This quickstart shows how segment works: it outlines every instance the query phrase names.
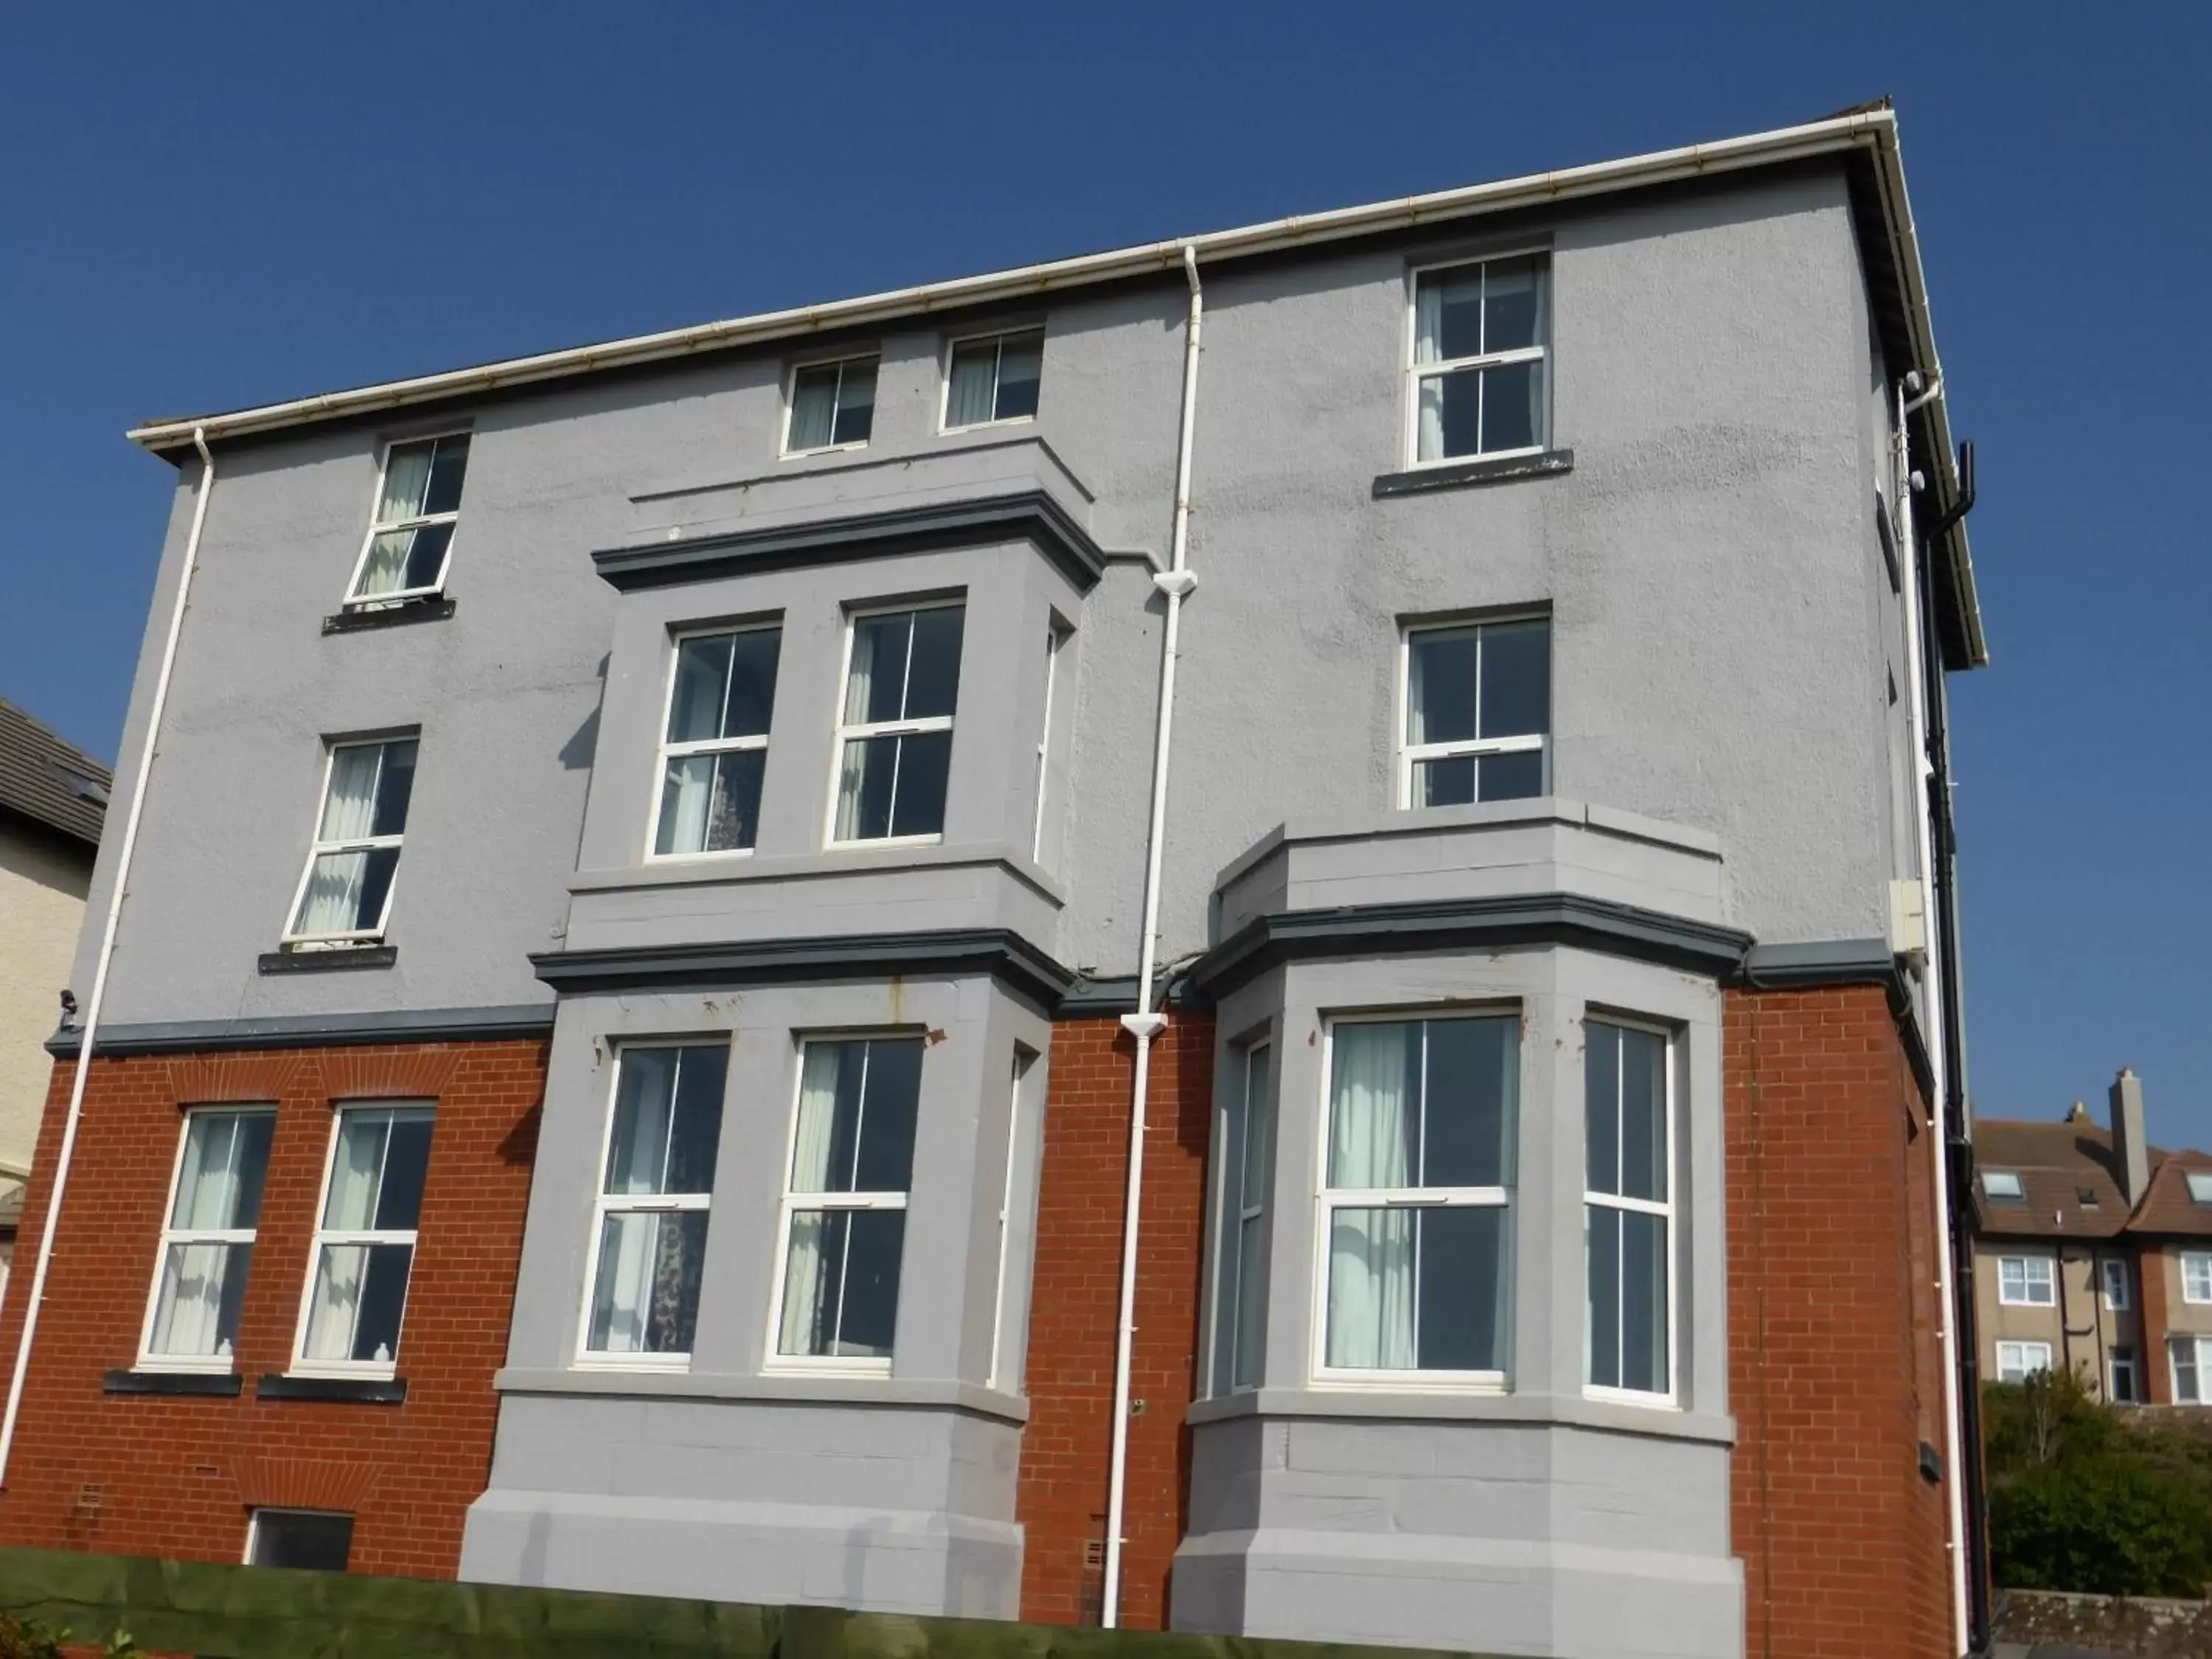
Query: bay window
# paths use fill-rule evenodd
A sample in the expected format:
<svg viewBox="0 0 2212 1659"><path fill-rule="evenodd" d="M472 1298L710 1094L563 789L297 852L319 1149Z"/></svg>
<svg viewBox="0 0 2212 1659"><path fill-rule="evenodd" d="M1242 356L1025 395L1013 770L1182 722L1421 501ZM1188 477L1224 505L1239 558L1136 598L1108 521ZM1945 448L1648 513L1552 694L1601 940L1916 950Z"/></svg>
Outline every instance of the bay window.
<svg viewBox="0 0 2212 1659"><path fill-rule="evenodd" d="M1241 1051L1238 1082L1223 1112L1221 1144L1225 1173L1218 1206L1216 1393L1254 1387L1258 1381L1265 1328L1268 1192L1273 1173L1275 1115L1272 1093L1273 1045L1262 1040Z"/></svg>
<svg viewBox="0 0 2212 1659"><path fill-rule="evenodd" d="M945 823L965 605L954 602L854 616L848 629L845 694L837 735L838 757L831 839L835 844L923 840L941 836Z"/></svg>
<svg viewBox="0 0 2212 1659"><path fill-rule="evenodd" d="M1585 1231L1588 1316L1585 1327L1587 1381L1591 1389L1664 1397L1673 1395L1671 1364L1671 1099L1668 1041L1657 1032L1592 1019L1585 1024Z"/></svg>
<svg viewBox="0 0 2212 1659"><path fill-rule="evenodd" d="M661 751L661 791L653 851L657 857L750 850L757 834L781 635L780 626L767 626L685 635L676 641Z"/></svg>

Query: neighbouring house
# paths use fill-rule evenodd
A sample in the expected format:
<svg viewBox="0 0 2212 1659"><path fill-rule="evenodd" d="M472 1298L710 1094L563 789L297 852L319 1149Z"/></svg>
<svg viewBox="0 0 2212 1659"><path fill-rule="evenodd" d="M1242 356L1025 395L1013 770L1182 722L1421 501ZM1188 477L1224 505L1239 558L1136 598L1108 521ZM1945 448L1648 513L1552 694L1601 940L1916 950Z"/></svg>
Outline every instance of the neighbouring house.
<svg viewBox="0 0 2212 1659"><path fill-rule="evenodd" d="M1 1540L575 1588L1579 1656L1960 1653L1985 1631L1972 1394L1951 1362L1972 1342L1952 862L1945 677L1984 661L1966 508L1892 111L1879 105L1779 131L138 429L179 477L124 753L155 752L40 1322L9 1299L0 1351L28 1370L0 1503ZM26 1227L43 1228L74 1076L56 1066Z"/></svg>
<svg viewBox="0 0 2212 1659"><path fill-rule="evenodd" d="M61 995L68 986L100 842L111 777L106 768L10 703L0 699L0 1288L12 1268L15 1244L52 1064L43 1045L55 1026Z"/></svg>
<svg viewBox="0 0 2212 1659"><path fill-rule="evenodd" d="M2079 1101L2061 1121L1974 1121L1977 1318L1984 1379L2014 1382L2040 1370L2070 1370L2094 1396L2124 1405L2212 1406L2212 1152L2164 1150L2149 1144L2142 1080L2124 1068L2111 1086L2109 1126L2099 1127Z"/></svg>

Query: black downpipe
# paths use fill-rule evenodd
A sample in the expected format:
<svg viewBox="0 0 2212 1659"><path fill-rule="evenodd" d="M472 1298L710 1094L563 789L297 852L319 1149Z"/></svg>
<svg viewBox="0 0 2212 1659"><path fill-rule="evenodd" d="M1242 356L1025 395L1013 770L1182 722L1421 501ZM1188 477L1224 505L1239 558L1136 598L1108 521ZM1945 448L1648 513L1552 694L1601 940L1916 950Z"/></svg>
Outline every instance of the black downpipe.
<svg viewBox="0 0 2212 1659"><path fill-rule="evenodd" d="M1967 1114L1954 828L1951 809L1947 696L1935 622L1934 553L1944 536L1969 514L1975 502L1973 445L1960 445L1958 498L1921 538L1918 573L1931 816L1935 843L1934 915L1941 954L1947 1104L1943 1128L1949 1182L1954 1346L1960 1414L1961 1467L1952 1476L1961 1480L1969 1605L1968 1652L1986 1654L1992 1642L1991 1594L1974 1280L1972 1196L1974 1164Z"/></svg>

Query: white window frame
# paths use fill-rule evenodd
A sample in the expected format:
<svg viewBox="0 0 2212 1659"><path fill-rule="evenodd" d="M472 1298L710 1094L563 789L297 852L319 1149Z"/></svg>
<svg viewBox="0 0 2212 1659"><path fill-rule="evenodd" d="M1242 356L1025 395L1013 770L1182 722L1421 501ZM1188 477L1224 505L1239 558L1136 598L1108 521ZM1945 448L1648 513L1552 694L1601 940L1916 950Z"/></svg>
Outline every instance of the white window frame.
<svg viewBox="0 0 2212 1659"><path fill-rule="evenodd" d="M2212 1337L2184 1334L2170 1336L2166 1345L2169 1366L2170 1392L2173 1403L2186 1405L2212 1405ZM2182 1393L2179 1359L2185 1344L2192 1353L2194 1394L2187 1397Z"/></svg>
<svg viewBox="0 0 2212 1659"><path fill-rule="evenodd" d="M1004 1387L1001 1370L1006 1345L1006 1310L1008 1287L1009 1246L1015 1199L1018 1162L1023 1147L1024 1101L1038 1056L1035 1051L1017 1044L1011 1060L1009 1108L1005 1173L998 1218L998 1248L988 1383L994 1389ZM781 1294L778 1291L778 1335L781 1325ZM780 1246L787 1256L787 1235ZM796 1113L794 1109L793 1133L795 1138ZM801 1071L802 1090L804 1069L802 1055Z"/></svg>
<svg viewBox="0 0 2212 1659"><path fill-rule="evenodd" d="M1449 620L1422 620L1401 629L1395 731L1396 785L1395 804L1399 810L1413 810L1413 780L1419 763L1460 757L1536 751L1541 754L1543 775L1538 798L1549 795L1553 787L1551 718L1547 715L1547 730L1541 733L1414 744L1407 740L1410 713L1410 666L1412 646L1417 635L1459 632L1542 621L1549 630L1553 614L1547 609Z"/></svg>
<svg viewBox="0 0 2212 1659"><path fill-rule="evenodd" d="M2056 1307L2056 1268L2053 1260L2049 1255L2027 1254L2001 1256L1998 1260L1998 1299L2000 1305L2044 1308ZM2007 1281L2006 1267L2015 1261L2021 1264L2019 1296L2013 1295ZM2039 1299L2033 1294L2039 1283L2047 1294Z"/></svg>
<svg viewBox="0 0 2212 1659"><path fill-rule="evenodd" d="M2030 1340L2005 1340L1996 1343L1997 1381L2024 1382L2039 1372L2049 1373L2052 1369L2051 1346L2048 1341ZM2006 1363L2007 1350L2014 1351L2016 1364L2008 1369ZM2040 1362L2030 1363L2031 1352L2040 1352ZM2008 1369L2016 1370L2020 1374L2008 1379L2005 1375Z"/></svg>
<svg viewBox="0 0 2212 1659"><path fill-rule="evenodd" d="M285 945L337 945L371 944L381 940L387 928L398 878L396 865L375 927L331 933L304 933L295 932L305 896L319 856L402 848L404 833L325 842L319 839L323 819L328 811L331 782L337 754L342 750L368 747L383 748L396 743L412 742L416 744L416 783L420 781L421 738L417 732L399 732L382 736L326 742L321 782L317 797L310 846L288 909L281 943ZM376 788L380 788L385 760L380 756Z"/></svg>
<svg viewBox="0 0 2212 1659"><path fill-rule="evenodd" d="M1058 661L1066 637L1060 627L1048 624L1042 701L1043 709L1036 753L1036 775L1031 854L1032 862L1041 865L1044 835L1048 776ZM963 628L963 656L966 649Z"/></svg>
<svg viewBox="0 0 2212 1659"><path fill-rule="evenodd" d="M2184 1302L2191 1304L2212 1304L2212 1251L2185 1251L2180 1254L2179 1262Z"/></svg>
<svg viewBox="0 0 2212 1659"><path fill-rule="evenodd" d="M393 449L464 437L471 439L470 460L475 459L474 433L471 428L459 428L431 433L407 434L387 441L381 448L371 509L371 519L346 586L343 606L345 611L376 610L412 599L438 596L444 591L458 535L459 509L385 522L377 521ZM438 526L453 526L455 532L449 540L434 580L430 585L366 596L356 592L377 537L382 534Z"/></svg>
<svg viewBox="0 0 2212 1659"><path fill-rule="evenodd" d="M2114 1404L2134 1405L2142 1403L2141 1374L2136 1350L2130 1345L2113 1345L2107 1349L2106 1400ZM2127 1377L2128 1386L2124 1392L2119 1385L2123 1374Z"/></svg>
<svg viewBox="0 0 2212 1659"><path fill-rule="evenodd" d="M843 841L836 838L836 817L847 744L865 739L953 732L956 715L927 716L918 719L846 725L843 713L849 696L851 661L858 623L871 617L967 606L965 592L958 596L848 608L846 615L836 695L836 719L823 836L825 849L838 851L935 845L944 842L944 831ZM946 817L952 811L951 758L948 755ZM964 671L969 644L963 621L960 669ZM896 773L891 790L894 809L896 798ZM906 666L910 684L911 641Z"/></svg>
<svg viewBox="0 0 2212 1659"><path fill-rule="evenodd" d="M1310 1384L1318 1389L1353 1392L1428 1392L1495 1395L1507 1392L1516 1312L1512 1295L1517 1215L1511 1187L1429 1187L1333 1189L1328 1184L1328 1158L1334 1099L1334 1046L1336 1030L1347 1024L1425 1023L1455 1018L1514 1018L1523 1012L1518 1004L1376 1011L1334 1015L1325 1020L1320 1071L1321 1101L1314 1167L1316 1187L1309 1369ZM1330 1367L1327 1362L1329 1243L1333 1209L1413 1208L1502 1208L1501 1247L1506 1256L1502 1277L1508 1292L1500 1315L1506 1365L1491 1370L1391 1370ZM1521 1098L1511 1101L1516 1176L1521 1141ZM1526 1068L1516 1063L1516 1080Z"/></svg>
<svg viewBox="0 0 2212 1659"><path fill-rule="evenodd" d="M178 1244L208 1243L257 1245L258 1228L207 1229L179 1228L173 1225L183 1158L195 1120L202 1116L258 1115L275 1118L276 1108L270 1103L213 1103L185 1108L180 1117L151 1282L143 1317L137 1370L228 1375L237 1370L237 1354L205 1356L156 1353L150 1344L171 1248ZM264 1166L263 1198L266 1194L266 1170Z"/></svg>
<svg viewBox="0 0 2212 1659"><path fill-rule="evenodd" d="M1678 1312L1680 1305L1679 1249L1680 1219L1672 1201L1677 1191L1677 1043L1675 1031L1654 1021L1589 1007L1584 1021L1645 1033L1660 1038L1664 1046L1663 1085L1666 1092L1664 1123L1667 1202L1595 1193L1588 1188L1589 1152L1585 1146L1583 1207L1597 1206L1658 1216L1667 1227L1667 1304L1668 1376L1666 1390L1658 1392L1594 1384L1588 1381L1589 1357L1585 1352L1583 1392L1588 1397L1651 1407L1675 1407L1679 1399L1680 1338ZM1586 1244L1583 1291L1585 1319L1588 1307L1588 1252ZM1616 1125L1620 1121L1616 1101Z"/></svg>
<svg viewBox="0 0 2212 1659"><path fill-rule="evenodd" d="M689 640L763 631L782 632L783 623L781 617L740 623L687 627L670 633L656 754L642 857L647 863L665 864L751 857L756 848L749 847L694 852L660 854L656 850L665 799L666 774L670 761L698 756L767 750L771 733L670 743L667 732L682 646Z"/></svg>
<svg viewBox="0 0 2212 1659"><path fill-rule="evenodd" d="M1550 450L1554 387L1551 377L1552 349L1548 337L1544 344L1425 363L1416 362L1419 343L1419 295L1421 276L1431 272L1486 267L1488 264L1540 256L1546 259L1547 314L1555 298L1550 246L1531 246L1486 252L1477 257L1442 259L1410 267L1406 285L1406 319L1403 345L1403 427L1401 449L1407 470L1412 471L1541 454ZM1462 371L1507 366L1525 361L1541 363L1547 428L1532 445L1509 449L1482 451L1423 461L1419 459L1419 387L1424 380ZM1477 432L1481 432L1479 410Z"/></svg>
<svg viewBox="0 0 2212 1659"><path fill-rule="evenodd" d="M1253 1356L1254 1381L1237 1382L1242 1306L1246 1272L1255 1265L1245 1261L1241 1243L1245 1223L1262 1219L1256 1279L1261 1297L1268 1296L1267 1247L1273 1230L1264 1223L1271 1202L1276 1147L1272 1143L1279 1133L1278 1060L1273 1032L1265 1026L1233 1051L1239 1069L1234 1115L1237 1128L1234 1159L1230 1158L1231 1136L1224 1133L1222 1174L1216 1194L1215 1282L1211 1314L1212 1348L1206 1390L1213 1396L1252 1393L1263 1384L1267 1328L1266 1308L1261 1310L1259 1353ZM1271 1136L1255 1195L1243 1189L1255 1102L1253 1091L1255 1060L1266 1055L1265 1097L1257 1103L1267 1117ZM1322 1305L1326 1315L1326 1286L1322 1287ZM1224 1129L1231 1115L1224 1112Z"/></svg>
<svg viewBox="0 0 2212 1659"><path fill-rule="evenodd" d="M859 450L868 446L869 438L794 449L791 442L791 426L795 410L798 378L802 372L833 368L838 370L838 380L832 403L831 429L834 434L836 416L842 406L843 372L850 366L869 362L877 366L879 392L882 352L878 349L792 362L785 376L783 404L779 447L780 459L792 459Z"/></svg>
<svg viewBox="0 0 2212 1659"><path fill-rule="evenodd" d="M434 1102L428 1100L341 1100L332 1111L310 1247L288 1374L292 1376L386 1379L396 1376L400 1338L404 1336L406 1301L403 1301L401 1327L393 1341L393 1357L390 1361L307 1359L306 1351L314 1292L325 1245L406 1245L410 1249L407 1300L410 1300L419 1230L326 1229L325 1224L336 1152L348 1115L414 1113L428 1116L435 1123ZM385 1164L379 1163L378 1193L381 1194ZM389 1133L383 1155L388 1159Z"/></svg>
<svg viewBox="0 0 2212 1659"><path fill-rule="evenodd" d="M1042 408L1042 350L1045 332L1044 324L1038 324L997 329L988 329L948 338L945 343L940 376L939 434L945 435L1030 422L1037 418L1036 412L957 425L950 423L950 395L955 356L959 348L984 339L995 341L992 405L995 411L1005 342L1035 334L1040 344L1039 404Z"/></svg>
<svg viewBox="0 0 2212 1659"><path fill-rule="evenodd" d="M894 1314L894 1355L790 1355L780 1352L783 1306L791 1248L791 1225L793 1211L907 1211L911 1192L794 1194L791 1188L799 1112L803 1098L806 1051L812 1045L915 1040L915 1030L889 1028L802 1033L798 1044L780 1177L774 1264L763 1368L780 1374L890 1376L896 1355L897 1313ZM899 1294L903 1300L906 1284L905 1237L902 1235ZM920 1080L917 1084L915 1148L921 1146ZM861 1131L865 1131L867 1060L863 1060Z"/></svg>
<svg viewBox="0 0 2212 1659"><path fill-rule="evenodd" d="M623 1066L628 1054L647 1049L709 1048L730 1039L707 1036L619 1039L614 1044L605 1105L599 1119L599 1147L593 1174L593 1205L583 1279L583 1294L577 1322L574 1369L592 1370L686 1371L690 1367L691 1352L600 1350L590 1348L591 1324L608 1215L614 1213L668 1213L711 1211L714 1194L617 1194L605 1191L616 1113L618 1108ZM674 1102L672 1097L669 1121L672 1136L675 1121ZM725 1109L729 1078L725 1071ZM716 1179L721 1177L718 1158Z"/></svg>
<svg viewBox="0 0 2212 1659"><path fill-rule="evenodd" d="M2100 1289L2107 1310L2127 1311L2132 1302L2128 1259L2119 1255L2107 1255L2100 1258Z"/></svg>

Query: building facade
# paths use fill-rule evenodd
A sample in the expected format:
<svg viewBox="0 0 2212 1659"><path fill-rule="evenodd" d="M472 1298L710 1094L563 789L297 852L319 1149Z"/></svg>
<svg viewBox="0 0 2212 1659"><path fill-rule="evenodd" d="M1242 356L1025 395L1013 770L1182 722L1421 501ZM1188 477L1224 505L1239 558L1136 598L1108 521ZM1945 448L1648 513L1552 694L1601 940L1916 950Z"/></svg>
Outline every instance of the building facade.
<svg viewBox="0 0 2212 1659"><path fill-rule="evenodd" d="M2212 1154L2192 1150L2169 1152L2149 1144L2142 1080L2124 1068L2111 1088L2108 1127L2098 1127L2079 1102L2061 1122L1985 1120L1976 1122L1977 1294L1984 1378L2013 1383L2042 1370L2070 1370L2092 1396L2119 1405L2212 1407Z"/></svg>
<svg viewBox="0 0 2212 1659"><path fill-rule="evenodd" d="M1971 1446L1948 1353L1967 1317L1945 1164L1960 1121L1942 682L1983 657L1963 511L1891 114L1882 107L1754 138L140 432L180 477L125 752L161 731L100 1029L63 1031L33 1211L74 1118L76 1181L117 1176L98 1209L65 1196L0 1510L0 1537L595 1589L1566 1655L1961 1652L1978 1613Z"/></svg>
<svg viewBox="0 0 2212 1659"><path fill-rule="evenodd" d="M7 1282L51 1068L43 1044L57 1019L58 994L68 983L101 831L110 781L108 769L13 705L0 701L0 1288Z"/></svg>

